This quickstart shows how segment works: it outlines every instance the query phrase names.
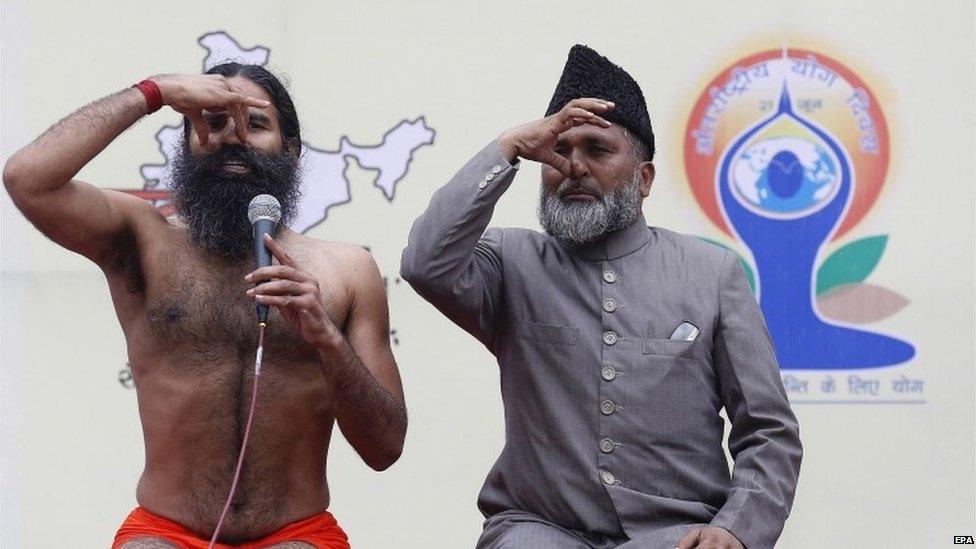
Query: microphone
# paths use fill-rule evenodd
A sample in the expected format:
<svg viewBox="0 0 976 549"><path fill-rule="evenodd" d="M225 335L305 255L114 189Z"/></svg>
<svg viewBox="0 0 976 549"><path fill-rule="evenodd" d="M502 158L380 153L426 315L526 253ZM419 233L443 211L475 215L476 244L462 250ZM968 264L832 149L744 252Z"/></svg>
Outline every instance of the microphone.
<svg viewBox="0 0 976 549"><path fill-rule="evenodd" d="M281 207L279 201L274 197L268 194L262 194L254 197L249 203L247 212L248 218L252 226L253 249L256 268L270 266L272 262L270 253L265 246L264 239L264 234L272 234L281 218ZM264 304L256 304L256 311L259 323L266 324L269 307Z"/></svg>

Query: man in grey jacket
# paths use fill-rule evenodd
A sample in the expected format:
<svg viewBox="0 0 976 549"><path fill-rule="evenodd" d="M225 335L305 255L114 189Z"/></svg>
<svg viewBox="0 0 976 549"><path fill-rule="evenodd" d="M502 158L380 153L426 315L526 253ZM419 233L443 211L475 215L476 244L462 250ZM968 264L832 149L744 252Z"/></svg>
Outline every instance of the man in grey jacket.
<svg viewBox="0 0 976 549"><path fill-rule="evenodd" d="M480 494L479 507L487 519L478 546L530 548L771 548L782 531L792 503L802 454L796 419L790 408L761 313L735 256L717 247L645 223L641 206L654 180L654 139L642 91L625 71L585 46L574 46L545 118L508 130L481 151L435 194L428 209L413 225L402 261L402 276L428 301L485 345L499 360L507 441ZM539 217L546 234L520 228L487 229L495 204L514 179L520 158L543 163ZM722 446L724 406L732 425L728 445L735 464L730 474Z"/></svg>

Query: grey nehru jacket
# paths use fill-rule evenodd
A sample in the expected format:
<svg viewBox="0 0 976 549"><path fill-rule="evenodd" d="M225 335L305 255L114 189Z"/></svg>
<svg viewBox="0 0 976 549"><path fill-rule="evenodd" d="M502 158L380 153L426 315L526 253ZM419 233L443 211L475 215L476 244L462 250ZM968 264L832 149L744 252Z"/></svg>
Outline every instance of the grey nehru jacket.
<svg viewBox="0 0 976 549"><path fill-rule="evenodd" d="M654 532L684 524L709 524L726 528L751 549L772 547L782 530L792 504L802 454L796 418L790 408L761 313L735 256L715 246L659 228L647 228L644 219L596 244L577 247L525 228L486 229L496 203L518 172L500 152L497 140L482 150L434 195L427 211L414 223L402 260L402 276L430 303L485 345L498 358L505 415L506 443L477 500L486 517L509 511L527 512L570 530L621 539L653 538ZM723 406L732 423L729 445L735 465L730 475L723 449ZM695 341L669 340L673 331L686 320L701 330Z"/></svg>

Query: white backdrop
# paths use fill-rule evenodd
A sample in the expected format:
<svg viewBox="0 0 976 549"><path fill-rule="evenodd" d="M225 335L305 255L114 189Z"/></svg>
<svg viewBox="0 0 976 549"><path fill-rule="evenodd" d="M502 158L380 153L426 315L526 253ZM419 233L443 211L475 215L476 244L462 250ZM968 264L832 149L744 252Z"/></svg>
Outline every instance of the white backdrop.
<svg viewBox="0 0 976 549"><path fill-rule="evenodd" d="M5 0L2 5L2 155L4 160L67 112L154 73L199 71L208 51L198 38L221 30L245 48L266 47L269 67L288 76L307 142L320 152L322 176L340 196L348 182L348 203L330 208L309 235L369 245L388 283L392 325L411 420L404 455L389 472L373 473L337 435L329 465L333 511L357 547L472 547L481 529L474 498L503 441L497 370L489 353L438 314L395 276L408 229L436 189L478 149L503 130L543 114L570 45L585 42L625 67L643 85L658 139L658 178L646 207L651 224L730 242L704 215L692 196L683 166L683 140L693 103L711 79L740 58L784 46L808 49L842 62L869 85L885 114L892 142L883 193L849 238L889 234L884 258L869 276L872 283L897 290L908 305L871 327L910 339L917 356L887 373L924 379L924 395L917 404L849 403L796 404L806 451L794 510L781 541L781 547L942 547L956 535L974 535L974 218L974 6L967 0L938 3L827 0L748 2L400 2L137 2L102 4ZM105 547L131 507L144 455L134 393L119 382L126 349L102 278L95 266L49 242L24 220L4 193L2 204L2 542L3 547ZM142 189L144 165L165 163L155 133L180 118L166 109L134 125L79 175L104 187ZM494 225L533 226L539 168L527 164L497 209ZM406 167L402 180L377 189L368 154L351 146L380 146L387 131L420 117L433 136L419 129L385 159L382 174Z"/></svg>

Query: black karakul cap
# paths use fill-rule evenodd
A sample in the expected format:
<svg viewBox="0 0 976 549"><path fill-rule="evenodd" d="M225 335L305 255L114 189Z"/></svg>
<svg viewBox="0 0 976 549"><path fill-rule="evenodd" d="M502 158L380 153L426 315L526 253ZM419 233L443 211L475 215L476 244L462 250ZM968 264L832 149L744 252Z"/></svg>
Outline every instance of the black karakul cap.
<svg viewBox="0 0 976 549"><path fill-rule="evenodd" d="M607 120L624 126L648 147L652 159L655 151L655 143L647 107L642 91L634 79L623 69L587 46L577 44L571 48L559 82L546 112L547 117L561 110L571 100L584 97L593 97L614 102L615 108L600 116Z"/></svg>

